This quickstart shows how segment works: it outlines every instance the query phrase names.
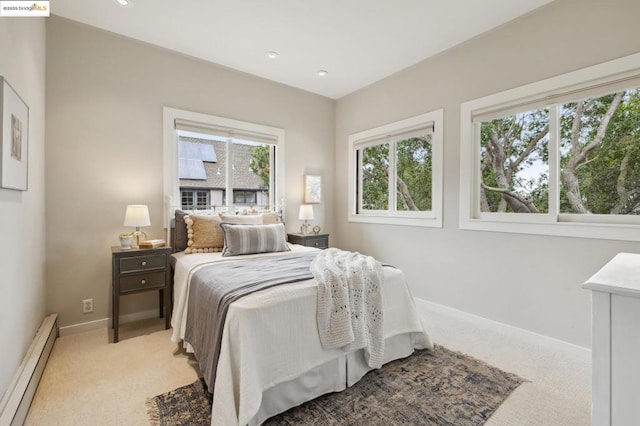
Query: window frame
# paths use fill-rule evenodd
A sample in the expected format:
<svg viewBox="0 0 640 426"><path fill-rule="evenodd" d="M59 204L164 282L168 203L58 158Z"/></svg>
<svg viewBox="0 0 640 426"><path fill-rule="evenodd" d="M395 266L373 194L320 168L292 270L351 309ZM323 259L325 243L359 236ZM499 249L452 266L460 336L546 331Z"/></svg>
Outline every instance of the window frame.
<svg viewBox="0 0 640 426"><path fill-rule="evenodd" d="M270 173L274 188L270 190L270 205L284 215L285 173L285 133L284 129L248 122L168 107L163 107L163 162L164 222L169 229L174 208L180 208L181 202L178 173L178 133L176 129L176 120L194 123L194 125L201 125L205 128L209 127L219 129L223 129L231 135L235 133L240 134L249 134L266 135L273 138L276 149L275 162L272 148ZM232 191L225 191L226 208L233 205L233 196ZM231 170L227 170L228 175Z"/></svg>
<svg viewBox="0 0 640 426"><path fill-rule="evenodd" d="M190 193L191 199L196 203L192 202L191 206L197 207L192 210L201 210L208 208L210 204L210 190L197 188L185 188L183 187L180 191L180 200L181 200L180 204L183 209L185 209L183 202L183 197L186 193ZM198 204L198 198L201 193L205 195L205 204L203 205ZM191 210L193 209L189 209L187 210Z"/></svg>
<svg viewBox="0 0 640 426"><path fill-rule="evenodd" d="M236 205L251 206L257 204L257 194L259 190L249 189L241 189L233 188L233 204ZM253 194L253 201L249 202L246 202L246 198L247 194ZM236 200L241 192L245 201L241 203Z"/></svg>
<svg viewBox="0 0 640 426"><path fill-rule="evenodd" d="M559 182L560 170L558 122L559 107L569 95L576 100L592 95L600 90L602 94L611 93L609 86L640 78L640 53L628 56L473 100L461 104L460 115L460 195L459 229L563 236L634 241L640 241L640 216L589 214L571 214L559 212ZM480 182L480 149L479 124L474 123L474 116L491 114L492 110L507 116L509 111L521 111L546 105L550 109L549 148L549 213L510 213L480 212L479 194Z"/></svg>
<svg viewBox="0 0 640 426"><path fill-rule="evenodd" d="M349 135L348 140L348 171L349 175L348 190L348 222L387 224L442 228L443 156L443 108L433 111ZM362 195L362 186L360 177L362 159L355 153L361 149L386 143L388 139L393 139L389 151L389 160L395 170L395 144L401 136L432 127L432 190L431 211L396 211L396 197L392 195L396 193L395 180L390 172L389 185L389 206L394 207L387 210L372 210L359 212L358 208Z"/></svg>

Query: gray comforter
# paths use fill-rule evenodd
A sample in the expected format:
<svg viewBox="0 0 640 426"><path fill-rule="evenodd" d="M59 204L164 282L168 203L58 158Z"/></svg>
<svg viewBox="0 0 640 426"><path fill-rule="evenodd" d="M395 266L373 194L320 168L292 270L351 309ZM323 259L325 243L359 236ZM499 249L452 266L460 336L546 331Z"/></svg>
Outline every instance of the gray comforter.
<svg viewBox="0 0 640 426"><path fill-rule="evenodd" d="M185 332L185 340L193 347L201 372L208 386L209 392L213 392L224 323L229 306L234 301L245 295L277 285L305 280L313 278L310 269L311 262L319 253L314 251L304 253L236 261L222 262L201 268L192 276L189 290L187 318Z"/></svg>

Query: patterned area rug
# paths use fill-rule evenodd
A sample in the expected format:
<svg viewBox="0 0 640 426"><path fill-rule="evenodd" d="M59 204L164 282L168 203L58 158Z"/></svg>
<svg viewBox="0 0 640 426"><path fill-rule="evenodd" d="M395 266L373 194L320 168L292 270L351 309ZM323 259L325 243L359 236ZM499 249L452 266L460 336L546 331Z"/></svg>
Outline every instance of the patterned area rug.
<svg viewBox="0 0 640 426"><path fill-rule="evenodd" d="M289 410L268 420L264 425L385 425L483 425L511 392L525 380L513 374L505 372L469 356L436 345L434 351L418 351L408 358L391 362L369 373L356 384L342 392L328 394ZM147 406L151 423L155 425L211 425L211 412L212 396L207 392L205 383L201 379L191 384L147 400Z"/></svg>

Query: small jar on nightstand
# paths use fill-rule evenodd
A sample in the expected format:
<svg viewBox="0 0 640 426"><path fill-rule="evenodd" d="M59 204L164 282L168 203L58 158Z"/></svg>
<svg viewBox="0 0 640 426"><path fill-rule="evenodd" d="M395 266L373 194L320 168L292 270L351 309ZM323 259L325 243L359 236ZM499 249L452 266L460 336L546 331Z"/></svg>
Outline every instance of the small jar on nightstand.
<svg viewBox="0 0 640 426"><path fill-rule="evenodd" d="M329 234L311 234L287 233L288 241L293 244L297 244L309 247L313 247L321 249L325 249L329 247Z"/></svg>

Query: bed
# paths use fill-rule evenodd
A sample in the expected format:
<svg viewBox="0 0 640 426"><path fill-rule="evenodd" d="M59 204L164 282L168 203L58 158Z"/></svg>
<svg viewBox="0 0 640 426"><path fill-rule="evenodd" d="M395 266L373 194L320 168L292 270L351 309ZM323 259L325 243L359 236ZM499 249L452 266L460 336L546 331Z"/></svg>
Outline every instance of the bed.
<svg viewBox="0 0 640 426"><path fill-rule="evenodd" d="M364 348L347 351L340 349L324 349L320 340L316 318L318 284L313 278L300 281L276 286L247 295L229 305L224 323L214 383L208 383L213 392L212 424L229 425L258 425L270 417L326 393L341 391L357 382L370 370ZM392 267L383 267L384 283L381 289L384 317L383 332L385 347L383 363L411 355L415 349L431 348L431 343L416 312L414 303L401 271ZM193 277L206 267L226 262L243 262L258 259L280 258L319 250L287 243L291 251L223 257L221 253L174 253L174 300L172 322L173 331L172 340L183 344L189 352L194 348L184 340L190 303L188 295ZM197 330L203 334L209 331Z"/></svg>

